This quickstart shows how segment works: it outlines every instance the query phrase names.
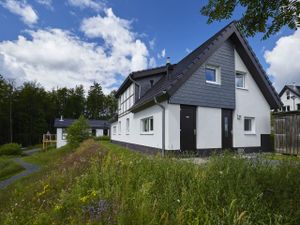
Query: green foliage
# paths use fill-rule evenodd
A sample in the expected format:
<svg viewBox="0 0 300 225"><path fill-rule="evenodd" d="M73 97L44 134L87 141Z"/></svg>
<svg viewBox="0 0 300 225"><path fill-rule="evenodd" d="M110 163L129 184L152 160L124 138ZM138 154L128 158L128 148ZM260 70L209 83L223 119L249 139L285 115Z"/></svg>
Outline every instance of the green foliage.
<svg viewBox="0 0 300 225"><path fill-rule="evenodd" d="M89 138L90 136L90 128L88 123L84 116L80 116L79 119L75 120L71 126L67 129L67 138L68 144L72 145L70 146L78 147L81 142Z"/></svg>
<svg viewBox="0 0 300 225"><path fill-rule="evenodd" d="M102 136L100 137L94 137L93 139L96 141L110 141L110 137L108 136Z"/></svg>
<svg viewBox="0 0 300 225"><path fill-rule="evenodd" d="M25 169L17 163L15 163L12 159L3 157L0 157L0 181L4 180L12 176L17 173L21 172L21 171Z"/></svg>
<svg viewBox="0 0 300 225"><path fill-rule="evenodd" d="M5 144L1 146L0 147L0 156L3 155L21 155L22 153L21 145L20 145L16 143L8 143L10 144Z"/></svg>
<svg viewBox="0 0 300 225"><path fill-rule="evenodd" d="M300 23L300 2L297 0L271 1L264 1L242 0L226 0L222 1L216 0L209 0L208 4L201 9L201 13L206 16L208 16L208 23L212 23L214 21L219 21L225 19L229 19L232 17L234 10L238 10L243 12L242 17L239 21L239 27L242 32L247 36L253 36L257 33L260 32L264 34L263 39L267 38L271 35L273 35L280 31L281 27L287 26L291 29L296 30Z"/></svg>
<svg viewBox="0 0 300 225"><path fill-rule="evenodd" d="M91 139L82 143L78 149L69 153L61 159L48 155L50 166L45 168L40 172L15 184L6 190L0 191L0 224L7 224L113 224L221 224L225 225L258 224L299 224L300 218L300 204L299 200L300 170L299 164L284 162L277 166L272 166L259 161L255 162L228 154L212 157L206 165L200 166L184 161L170 158L148 157L125 149L104 141L100 146Z"/></svg>

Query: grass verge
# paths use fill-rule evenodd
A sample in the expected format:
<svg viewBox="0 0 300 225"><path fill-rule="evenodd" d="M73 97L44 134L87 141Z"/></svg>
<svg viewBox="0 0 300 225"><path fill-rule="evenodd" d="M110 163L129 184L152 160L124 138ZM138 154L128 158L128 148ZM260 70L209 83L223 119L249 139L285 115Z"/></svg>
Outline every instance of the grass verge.
<svg viewBox="0 0 300 225"><path fill-rule="evenodd" d="M280 154L276 153L265 153L261 155L263 156L262 157L266 159L274 160L287 161L296 161L300 162L300 158L299 156L287 155Z"/></svg>
<svg viewBox="0 0 300 225"><path fill-rule="evenodd" d="M48 153L48 164L39 173L22 180L0 193L0 224L146 224L248 224L300 224L300 166L294 163L284 162L277 166L273 166L258 162L252 165L250 161L228 154L212 157L208 163L203 166L198 166L188 162L171 158L149 157L133 152L107 142L98 143L92 140L87 140L75 151L68 149L61 155L53 152L54 157Z"/></svg>
<svg viewBox="0 0 300 225"><path fill-rule="evenodd" d="M17 163L13 161L10 157L0 157L0 181L2 181L9 178L10 177L24 170L24 168Z"/></svg>

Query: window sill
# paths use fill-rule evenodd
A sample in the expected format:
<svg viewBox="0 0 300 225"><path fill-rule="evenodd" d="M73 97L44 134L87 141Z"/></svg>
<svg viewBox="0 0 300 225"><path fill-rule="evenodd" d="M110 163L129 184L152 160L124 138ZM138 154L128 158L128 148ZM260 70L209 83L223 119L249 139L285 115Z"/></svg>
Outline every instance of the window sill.
<svg viewBox="0 0 300 225"><path fill-rule="evenodd" d="M126 133L126 135L130 135L130 133Z"/></svg>
<svg viewBox="0 0 300 225"><path fill-rule="evenodd" d="M246 88L240 87L236 87L236 89L241 90L248 91L248 89Z"/></svg>
<svg viewBox="0 0 300 225"><path fill-rule="evenodd" d="M220 85L222 84L218 82L208 81L206 80L207 85L208 84L216 85Z"/></svg>
<svg viewBox="0 0 300 225"><path fill-rule="evenodd" d="M256 133L254 132L245 132L244 135L256 135Z"/></svg>
<svg viewBox="0 0 300 225"><path fill-rule="evenodd" d="M142 132L139 134L144 135L154 135L154 132Z"/></svg>

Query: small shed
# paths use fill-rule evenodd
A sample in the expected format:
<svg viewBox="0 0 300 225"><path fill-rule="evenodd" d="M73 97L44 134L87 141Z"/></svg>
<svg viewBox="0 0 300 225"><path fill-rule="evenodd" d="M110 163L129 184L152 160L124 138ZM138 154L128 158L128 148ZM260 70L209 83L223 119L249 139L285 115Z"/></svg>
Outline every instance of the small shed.
<svg viewBox="0 0 300 225"><path fill-rule="evenodd" d="M274 118L274 145L275 151L279 153L294 155L300 155L300 111L291 111L289 112L281 112L275 113L273 114Z"/></svg>
<svg viewBox="0 0 300 225"><path fill-rule="evenodd" d="M74 119L56 118L54 122L54 126L56 129L56 147L58 148L63 146L67 144L67 139L66 141L67 133L67 128L76 120ZM93 136L98 137L105 136L109 136L110 128L110 124L108 121L104 120L88 120L88 124L89 124L91 130L90 131Z"/></svg>

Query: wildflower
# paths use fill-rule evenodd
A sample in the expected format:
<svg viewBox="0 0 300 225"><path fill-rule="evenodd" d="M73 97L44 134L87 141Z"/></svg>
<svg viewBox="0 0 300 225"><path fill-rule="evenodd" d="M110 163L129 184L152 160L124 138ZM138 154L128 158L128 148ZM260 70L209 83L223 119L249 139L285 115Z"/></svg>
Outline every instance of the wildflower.
<svg viewBox="0 0 300 225"><path fill-rule="evenodd" d="M180 199L177 199L177 202L180 203Z"/></svg>
<svg viewBox="0 0 300 225"><path fill-rule="evenodd" d="M87 202L88 198L88 196L83 196L85 197L82 197L81 196L80 201L84 203Z"/></svg>

